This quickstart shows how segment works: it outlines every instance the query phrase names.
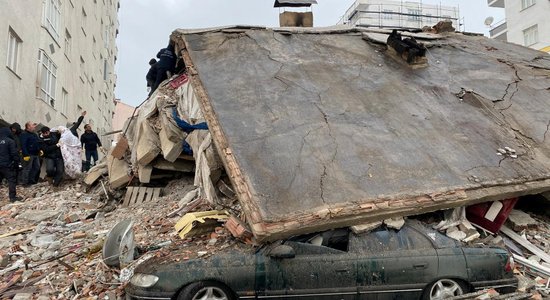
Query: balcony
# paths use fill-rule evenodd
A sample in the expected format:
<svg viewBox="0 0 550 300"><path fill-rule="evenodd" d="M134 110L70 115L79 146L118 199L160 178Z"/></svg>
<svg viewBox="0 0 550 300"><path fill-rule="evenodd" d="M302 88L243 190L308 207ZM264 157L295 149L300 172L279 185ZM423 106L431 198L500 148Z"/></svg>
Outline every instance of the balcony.
<svg viewBox="0 0 550 300"><path fill-rule="evenodd" d="M489 7L504 8L505 8L505 1L503 0L487 0L488 4Z"/></svg>
<svg viewBox="0 0 550 300"><path fill-rule="evenodd" d="M490 37L495 39L502 40L506 41L507 37L507 23L505 19L503 20L498 22L492 26L491 27L490 32Z"/></svg>

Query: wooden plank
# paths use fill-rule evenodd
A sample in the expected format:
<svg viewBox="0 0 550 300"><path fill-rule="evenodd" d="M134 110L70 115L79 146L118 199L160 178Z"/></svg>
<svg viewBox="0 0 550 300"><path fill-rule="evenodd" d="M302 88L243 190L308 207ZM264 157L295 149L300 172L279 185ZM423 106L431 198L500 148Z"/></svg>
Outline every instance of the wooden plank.
<svg viewBox="0 0 550 300"><path fill-rule="evenodd" d="M511 229L505 226L502 226L500 230L503 233L521 245L532 253L539 257L541 259L548 263L550 263L550 255L546 253L542 250L531 243L516 233Z"/></svg>
<svg viewBox="0 0 550 300"><path fill-rule="evenodd" d="M152 198L153 194L153 189L149 188L146 188L145 192L145 196L144 197L143 202L150 202Z"/></svg>
<svg viewBox="0 0 550 300"><path fill-rule="evenodd" d="M157 201L160 196L161 188L154 188L152 200L155 201Z"/></svg>
<svg viewBox="0 0 550 300"><path fill-rule="evenodd" d="M132 198L134 190L134 187L127 187L127 189L123 202L122 206L126 207L127 206L129 205L130 201Z"/></svg>
<svg viewBox="0 0 550 300"><path fill-rule="evenodd" d="M14 235L15 235L29 231L33 230L36 226L31 226L33 227L29 227L12 231L4 234L0 235L0 238L8 237Z"/></svg>
<svg viewBox="0 0 550 300"><path fill-rule="evenodd" d="M146 187L139 187L139 191L138 192L137 197L135 197L135 202L132 204L138 204L142 203L145 197L146 191Z"/></svg>

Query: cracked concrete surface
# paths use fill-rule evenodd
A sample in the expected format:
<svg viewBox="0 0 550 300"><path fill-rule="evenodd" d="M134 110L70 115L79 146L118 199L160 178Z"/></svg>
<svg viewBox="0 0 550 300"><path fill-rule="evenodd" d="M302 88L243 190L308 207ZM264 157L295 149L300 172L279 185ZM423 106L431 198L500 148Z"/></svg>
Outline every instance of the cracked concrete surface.
<svg viewBox="0 0 550 300"><path fill-rule="evenodd" d="M505 195L527 193L530 184L550 179L549 107L550 91L550 59L533 50L480 37L451 34L429 50L429 67L413 71L386 54L384 50L363 40L360 35L341 33L337 34L279 33L269 30L250 29L243 34L216 32L181 35L188 45L190 55L206 90L216 118L238 164L261 219L255 220L265 235L300 230L310 231L325 226L345 225L374 216L388 216L393 213L410 214L421 208L427 210L456 206L461 203ZM496 149L510 146L518 151L518 158L497 156ZM469 196L469 191L479 191L478 196Z"/></svg>

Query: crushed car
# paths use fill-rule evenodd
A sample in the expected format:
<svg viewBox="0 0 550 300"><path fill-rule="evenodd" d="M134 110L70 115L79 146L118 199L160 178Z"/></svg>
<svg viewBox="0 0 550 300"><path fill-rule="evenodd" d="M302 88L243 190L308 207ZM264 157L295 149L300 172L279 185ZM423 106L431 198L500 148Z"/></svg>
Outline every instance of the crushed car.
<svg viewBox="0 0 550 300"><path fill-rule="evenodd" d="M181 260L176 252L168 257L150 259L136 267L134 274L126 288L127 299L256 299L269 298L292 299L442 299L482 289L493 288L505 293L516 290L517 280L513 275L513 259L506 249L495 247L464 245L414 220L408 220L399 231L382 226L368 233L356 234L347 228L299 236L254 248L244 245L230 248L206 258Z"/></svg>

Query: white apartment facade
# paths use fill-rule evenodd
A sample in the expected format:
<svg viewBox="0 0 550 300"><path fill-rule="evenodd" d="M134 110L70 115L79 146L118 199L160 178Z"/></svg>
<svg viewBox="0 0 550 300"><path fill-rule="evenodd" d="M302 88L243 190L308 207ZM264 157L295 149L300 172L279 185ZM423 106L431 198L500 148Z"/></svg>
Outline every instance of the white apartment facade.
<svg viewBox="0 0 550 300"><path fill-rule="evenodd" d="M13 1L4 1L0 14L0 57L4 59L4 67L0 69L0 120L3 124L17 122L23 126L26 121L33 121L51 127L74 122L83 111L87 112L84 123L91 123L94 130L99 134L110 131L114 106L114 90L116 82L114 67L117 57L117 50L115 39L118 33L119 24L118 20L119 0L21 0ZM79 131L83 131L83 124Z"/></svg>
<svg viewBox="0 0 550 300"><path fill-rule="evenodd" d="M420 29L426 26L432 26L443 20L452 20L454 28L459 28L459 22L460 16L458 7L437 5L425 4L421 1L415 1L375 0L356 0L343 16L339 23L366 27L387 28Z"/></svg>
<svg viewBox="0 0 550 300"><path fill-rule="evenodd" d="M489 7L504 8L505 10L506 19L491 25L490 36L493 38L518 44L535 49L550 53L550 0L488 0Z"/></svg>

